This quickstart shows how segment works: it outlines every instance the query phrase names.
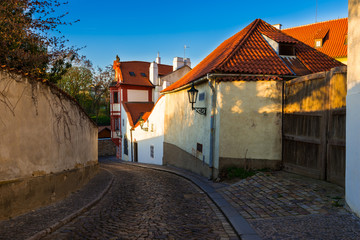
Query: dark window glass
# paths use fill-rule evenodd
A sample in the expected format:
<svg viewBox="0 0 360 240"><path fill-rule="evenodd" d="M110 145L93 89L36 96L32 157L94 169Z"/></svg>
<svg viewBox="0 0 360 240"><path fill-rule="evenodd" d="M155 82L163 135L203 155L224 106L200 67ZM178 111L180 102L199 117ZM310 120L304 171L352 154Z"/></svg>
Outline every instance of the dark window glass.
<svg viewBox="0 0 360 240"><path fill-rule="evenodd" d="M202 152L203 148L202 150L203 146L203 145L199 143L197 143L197 151L201 153L202 153Z"/></svg>
<svg viewBox="0 0 360 240"><path fill-rule="evenodd" d="M135 73L133 72L129 72L130 76L135 76Z"/></svg>
<svg viewBox="0 0 360 240"><path fill-rule="evenodd" d="M141 73L142 78L143 77L146 77L146 74L145 73Z"/></svg>
<svg viewBox="0 0 360 240"><path fill-rule="evenodd" d="M127 136L125 133L123 141L124 143L124 154L127 155L128 155L128 141Z"/></svg>
<svg viewBox="0 0 360 240"><path fill-rule="evenodd" d="M118 98L118 92L114 92L113 95L113 102L115 103L119 103Z"/></svg>
<svg viewBox="0 0 360 240"><path fill-rule="evenodd" d="M294 56L295 56L295 49L294 45L286 44L280 44L279 47L279 55Z"/></svg>
<svg viewBox="0 0 360 240"><path fill-rule="evenodd" d="M152 144L150 147L150 157L153 158L154 158L154 147Z"/></svg>

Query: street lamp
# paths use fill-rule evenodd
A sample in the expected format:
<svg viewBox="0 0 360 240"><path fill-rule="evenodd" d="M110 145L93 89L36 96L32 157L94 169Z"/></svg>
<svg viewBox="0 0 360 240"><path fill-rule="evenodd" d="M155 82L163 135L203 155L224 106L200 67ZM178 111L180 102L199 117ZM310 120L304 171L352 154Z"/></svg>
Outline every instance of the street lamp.
<svg viewBox="0 0 360 240"><path fill-rule="evenodd" d="M139 121L141 129L145 131L148 131L148 127L144 127L144 122L145 122L143 118L142 117L141 115Z"/></svg>
<svg viewBox="0 0 360 240"><path fill-rule="evenodd" d="M198 113L202 115L206 115L206 108L204 108L194 107L194 103L196 103L198 92L198 90L194 88L194 83L192 83L192 85L190 89L188 91L189 102L190 102L192 106L192 110L194 110Z"/></svg>

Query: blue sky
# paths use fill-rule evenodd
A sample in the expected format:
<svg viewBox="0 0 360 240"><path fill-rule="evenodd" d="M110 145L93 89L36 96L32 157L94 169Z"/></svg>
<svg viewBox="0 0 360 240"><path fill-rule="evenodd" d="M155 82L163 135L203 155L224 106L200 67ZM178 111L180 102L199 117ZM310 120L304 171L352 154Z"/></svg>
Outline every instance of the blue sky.
<svg viewBox="0 0 360 240"><path fill-rule="evenodd" d="M80 47L85 46L87 47L79 52L92 61L94 65L103 67L112 63L117 54L122 61L138 60L143 61L154 61L158 51L162 59L162 63L172 65L172 59L177 56L184 57L184 45L191 47L186 50L186 57L190 57L193 67L198 63L226 39L242 29L256 19L260 18L271 24L281 23L284 28L314 23L316 12L316 0L289 1L281 0L277 1L253 0L222 0L216 1L210 0L176 1L108 0L102 1L96 0L71 0L64 10L70 12L66 19L81 19L78 23L61 29L64 35L70 40L70 44ZM347 0L318 0L317 22L340 18L347 17Z"/></svg>

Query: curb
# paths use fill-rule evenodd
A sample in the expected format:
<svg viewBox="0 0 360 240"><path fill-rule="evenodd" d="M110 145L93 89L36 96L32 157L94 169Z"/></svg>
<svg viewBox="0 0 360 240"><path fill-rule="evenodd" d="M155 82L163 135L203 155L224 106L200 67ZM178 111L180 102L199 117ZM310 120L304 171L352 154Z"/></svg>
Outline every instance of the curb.
<svg viewBox="0 0 360 240"><path fill-rule="evenodd" d="M114 179L114 177L113 173L106 169L101 167L104 170L110 173L112 177L108 185L107 186L96 199L95 199L82 208L71 214L59 221L47 228L28 238L26 239L29 240L38 240L55 231L66 224L70 222L77 217L82 214L86 212L92 208L95 205L104 197L111 187L113 183Z"/></svg>
<svg viewBox="0 0 360 240"><path fill-rule="evenodd" d="M120 161L119 163L140 167L145 168L171 173L184 178L190 181L204 191L209 198L211 199L224 215L229 222L240 239L245 240L261 240L260 236L256 232L250 225L245 218L242 217L231 204L226 201L213 187L206 183L200 180L179 171L174 170L170 169L166 169L165 166L156 166L152 165L135 163L131 162Z"/></svg>

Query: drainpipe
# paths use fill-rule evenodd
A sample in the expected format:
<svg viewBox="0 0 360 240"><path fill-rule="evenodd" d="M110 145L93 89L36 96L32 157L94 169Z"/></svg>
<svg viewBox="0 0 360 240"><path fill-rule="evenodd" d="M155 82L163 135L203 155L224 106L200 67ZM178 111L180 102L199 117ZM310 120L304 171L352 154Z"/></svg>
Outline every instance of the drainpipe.
<svg viewBox="0 0 360 240"><path fill-rule="evenodd" d="M209 74L207 74L208 84L212 91L211 104L211 110L210 129L210 155L209 164L211 169L211 173L210 178L212 181L214 177L214 159L215 139L215 120L216 100L216 91L215 87L216 85L216 81L214 81L214 84L213 84Z"/></svg>
<svg viewBox="0 0 360 240"><path fill-rule="evenodd" d="M132 131L135 129L131 128L130 131L130 135L131 145L130 143L131 149L131 162L134 162L133 149L133 144Z"/></svg>

